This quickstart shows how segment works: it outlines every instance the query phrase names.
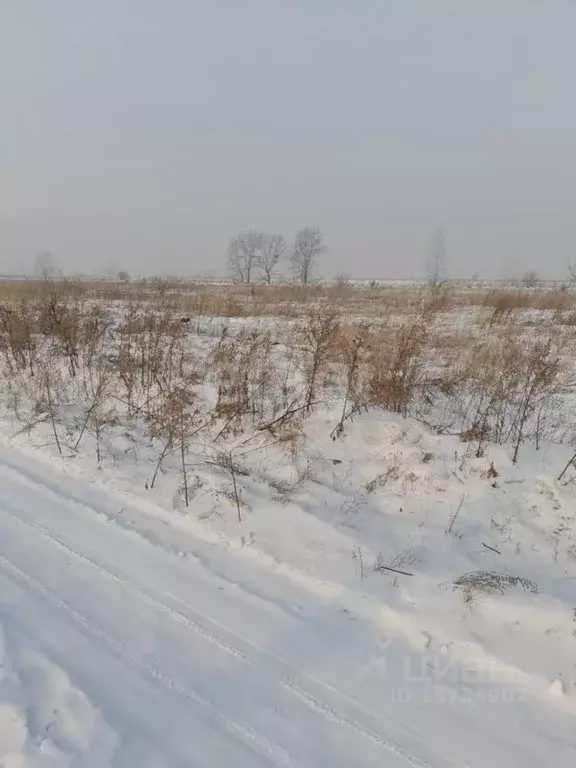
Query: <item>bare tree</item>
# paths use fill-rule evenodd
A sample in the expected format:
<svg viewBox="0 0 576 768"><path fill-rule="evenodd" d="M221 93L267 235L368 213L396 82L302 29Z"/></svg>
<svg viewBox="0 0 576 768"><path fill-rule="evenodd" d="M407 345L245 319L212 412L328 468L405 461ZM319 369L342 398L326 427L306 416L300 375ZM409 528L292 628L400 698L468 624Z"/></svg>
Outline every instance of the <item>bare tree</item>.
<svg viewBox="0 0 576 768"><path fill-rule="evenodd" d="M264 234L261 236L262 240L257 257L257 266L262 278L269 284L272 282L272 278L279 262L286 249L286 241L284 235L280 234Z"/></svg>
<svg viewBox="0 0 576 768"><path fill-rule="evenodd" d="M56 274L56 268L53 256L50 251L44 250L37 253L34 264L34 272L35 276L43 278L45 281L50 279Z"/></svg>
<svg viewBox="0 0 576 768"><path fill-rule="evenodd" d="M538 286L539 280L539 276L535 270L530 270L525 273L522 278L522 284L527 288L533 288Z"/></svg>
<svg viewBox="0 0 576 768"><path fill-rule="evenodd" d="M427 278L428 284L434 292L439 290L442 286L446 278L446 239L444 227L441 226L437 229L432 238L431 243L427 269Z"/></svg>
<svg viewBox="0 0 576 768"><path fill-rule="evenodd" d="M254 230L248 230L240 233L231 240L228 250L228 266L235 280L242 283L250 283L252 278L252 272L257 263L258 257L261 251L263 238L262 234Z"/></svg>
<svg viewBox="0 0 576 768"><path fill-rule="evenodd" d="M291 258L292 267L294 278L298 280L304 285L308 284L312 274L316 261L324 249L323 236L318 227L306 227L297 233Z"/></svg>

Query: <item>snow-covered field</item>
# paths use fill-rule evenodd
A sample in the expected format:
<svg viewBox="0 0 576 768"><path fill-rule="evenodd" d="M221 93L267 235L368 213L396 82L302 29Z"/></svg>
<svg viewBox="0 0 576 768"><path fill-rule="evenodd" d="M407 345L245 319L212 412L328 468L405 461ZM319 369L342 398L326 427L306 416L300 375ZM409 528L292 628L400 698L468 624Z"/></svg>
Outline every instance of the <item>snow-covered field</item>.
<svg viewBox="0 0 576 768"><path fill-rule="evenodd" d="M250 414L226 410L198 433L197 424L223 396L214 383L212 367L241 365L225 346L245 321L199 319L178 343L194 345L174 375L173 391L188 381L198 395L193 416L179 407L176 426L186 424L187 438L145 407L170 377L163 359L163 377L144 387L144 365L133 383L124 367L100 398L94 352L69 356L71 336L45 356L45 340L23 349L22 368L6 354L0 433L0 766L114 766L121 768L164 766L343 766L495 767L576 765L576 473L571 467L557 480L574 452L569 440L570 376L549 399L536 401L538 418L521 435L520 459L513 464L513 442L464 441L458 430L434 429L429 420L363 404L335 435L344 407L331 356L322 359L322 381L304 418L283 431L255 429L251 422L278 419L305 388L311 373L276 343L264 361L283 382L288 405L259 402L264 377L251 384ZM294 326L266 319L267 328L283 336ZM46 389L43 398L33 402L39 379ZM129 411L116 409L130 391ZM438 419L453 412L441 401ZM350 389L344 408L360 394ZM112 344L102 337L109 360ZM230 418L235 428L220 434Z"/></svg>

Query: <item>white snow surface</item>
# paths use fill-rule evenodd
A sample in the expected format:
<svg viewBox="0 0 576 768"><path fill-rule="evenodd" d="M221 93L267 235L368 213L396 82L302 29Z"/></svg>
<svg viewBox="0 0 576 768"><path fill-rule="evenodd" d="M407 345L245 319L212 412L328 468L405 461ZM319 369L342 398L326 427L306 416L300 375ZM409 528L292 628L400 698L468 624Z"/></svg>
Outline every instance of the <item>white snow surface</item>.
<svg viewBox="0 0 576 768"><path fill-rule="evenodd" d="M273 455L242 478L245 509L240 523L232 506L214 502L218 478L205 470L188 511L182 507L177 481L167 473L152 492L144 489L152 462L128 457L97 470L89 457L57 459L50 447L33 447L23 437L0 442L0 768L80 766L125 768L282 766L288 768L331 767L504 768L576 765L576 495L572 485L555 481L570 451L546 445L539 453L526 448L519 466L513 466L506 448L491 448L489 460L464 457L464 446L455 438L434 436L418 424L391 416L370 414L357 418L342 441L329 440L329 421L320 414L310 429L307 473L289 498L277 499L269 480L289 475ZM483 570L532 579L539 593L517 587L490 594L473 593L468 603L453 582L464 573ZM404 572L374 571L378 562ZM490 460L499 474L496 480L489 472Z"/></svg>

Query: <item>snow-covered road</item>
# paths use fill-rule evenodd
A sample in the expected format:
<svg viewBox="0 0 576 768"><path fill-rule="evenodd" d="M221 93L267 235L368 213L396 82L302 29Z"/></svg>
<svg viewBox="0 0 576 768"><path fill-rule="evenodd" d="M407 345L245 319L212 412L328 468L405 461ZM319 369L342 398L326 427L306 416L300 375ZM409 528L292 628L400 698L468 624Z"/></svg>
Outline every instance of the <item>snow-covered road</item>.
<svg viewBox="0 0 576 768"><path fill-rule="evenodd" d="M0 454L0 766L117 766L121 768L156 766L293 766L298 768L368 766L428 767L542 765L553 745L556 766L572 764L574 721L566 711L548 710L540 700L519 694L517 703L470 702L465 708L459 701L396 700L415 649L345 608L332 592L271 569L189 534L181 549L161 533L169 522L120 500L102 487L72 480L3 447Z"/></svg>

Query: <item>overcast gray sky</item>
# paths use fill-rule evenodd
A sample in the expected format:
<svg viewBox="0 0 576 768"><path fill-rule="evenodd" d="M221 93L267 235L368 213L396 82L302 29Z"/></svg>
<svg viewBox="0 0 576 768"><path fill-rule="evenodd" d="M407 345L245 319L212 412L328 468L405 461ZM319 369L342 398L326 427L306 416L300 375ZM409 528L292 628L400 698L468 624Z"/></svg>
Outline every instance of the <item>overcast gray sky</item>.
<svg viewBox="0 0 576 768"><path fill-rule="evenodd" d="M50 250L63 270L129 269L133 273L217 273L222 267L228 239L244 227L292 234L307 223L323 228L328 248L320 270L326 275L344 271L357 278L422 276L430 237L440 223L446 228L450 274L507 277L534 268L544 276L563 276L569 261L576 261L576 0L0 0L0 272L30 268L39 249Z"/></svg>

